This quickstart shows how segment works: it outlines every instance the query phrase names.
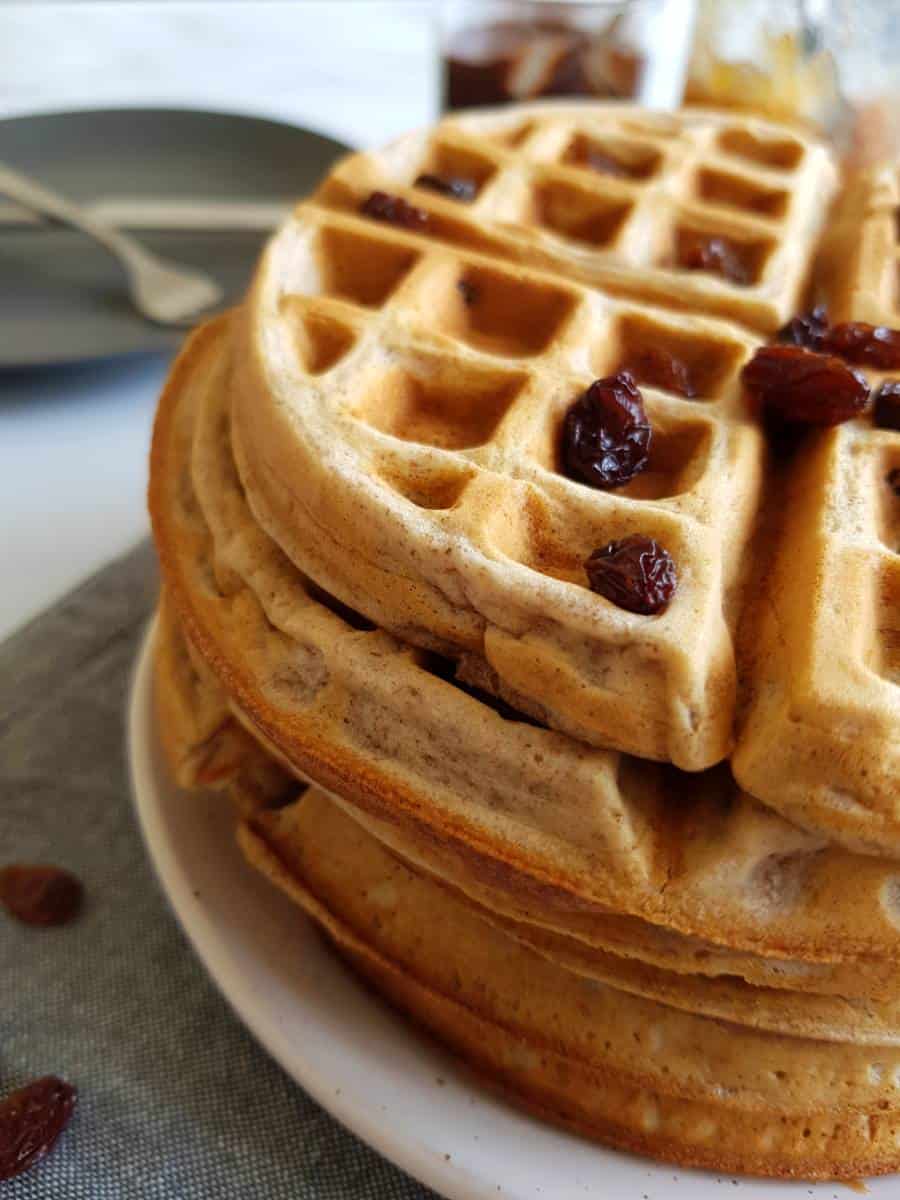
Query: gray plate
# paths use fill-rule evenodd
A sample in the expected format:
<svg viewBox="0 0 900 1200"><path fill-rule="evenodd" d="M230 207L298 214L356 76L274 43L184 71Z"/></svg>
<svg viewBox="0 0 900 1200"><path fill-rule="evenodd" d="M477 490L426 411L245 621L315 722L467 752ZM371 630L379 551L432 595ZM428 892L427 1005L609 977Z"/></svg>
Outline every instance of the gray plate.
<svg viewBox="0 0 900 1200"><path fill-rule="evenodd" d="M59 113L0 120L0 158L79 203L121 195L174 200L200 195L209 199L289 203L310 190L331 163L348 149L339 142L304 129L265 119L190 110L119 109ZM128 301L121 272L114 260L82 235L57 228L0 229L0 368L64 363L144 351L172 349L184 334L154 326L136 314ZM251 232L177 232L171 231L139 232L139 240L162 255L206 269L222 283L230 300L240 297L266 234Z"/></svg>

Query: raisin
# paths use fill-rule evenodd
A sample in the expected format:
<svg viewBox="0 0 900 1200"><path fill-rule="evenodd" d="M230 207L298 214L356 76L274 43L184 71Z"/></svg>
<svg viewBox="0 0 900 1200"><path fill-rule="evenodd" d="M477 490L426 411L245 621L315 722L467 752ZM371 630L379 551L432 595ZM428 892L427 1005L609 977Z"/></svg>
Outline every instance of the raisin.
<svg viewBox="0 0 900 1200"><path fill-rule="evenodd" d="M886 481L896 496L900 497L900 467L895 467L890 471L886 477Z"/></svg>
<svg viewBox="0 0 900 1200"><path fill-rule="evenodd" d="M783 343L791 344L813 350L819 350L829 329L827 312L824 306L817 306L807 312L796 316L778 331L778 340Z"/></svg>
<svg viewBox="0 0 900 1200"><path fill-rule="evenodd" d="M657 347L647 347L629 359L626 368L640 383L660 388L688 398L696 397L697 392L692 381L689 369L685 363L664 349Z"/></svg>
<svg viewBox="0 0 900 1200"><path fill-rule="evenodd" d="M479 294L479 289L475 284L466 279L461 279L456 282L456 287L460 294L464 303L467 307L471 307L477 301Z"/></svg>
<svg viewBox="0 0 900 1200"><path fill-rule="evenodd" d="M477 191L477 182L471 178L456 176L446 176L430 173L422 173L415 179L415 186L425 188L455 200L468 203L475 198Z"/></svg>
<svg viewBox="0 0 900 1200"><path fill-rule="evenodd" d="M862 322L846 322L834 326L825 337L822 346L825 351L854 364L871 366L881 370L891 370L900 368L900 331L883 326L877 326Z"/></svg>
<svg viewBox="0 0 900 1200"><path fill-rule="evenodd" d="M678 258L680 265L690 270L700 270L713 272L737 284L745 285L751 282L751 274L744 257L734 241L724 236L705 234L695 231L684 231L680 234Z"/></svg>
<svg viewBox="0 0 900 1200"><path fill-rule="evenodd" d="M874 405L874 423L877 428L900 431L900 379L890 379L883 382L875 396Z"/></svg>
<svg viewBox="0 0 900 1200"><path fill-rule="evenodd" d="M27 924L48 926L66 924L78 914L82 899L82 885L74 875L58 867L46 865L13 865L0 870L0 901L14 917Z"/></svg>
<svg viewBox="0 0 900 1200"><path fill-rule="evenodd" d="M569 408L563 421L561 447L562 469L568 477L593 487L607 489L623 485L647 466L651 437L651 426L644 410L642 396L632 376L626 371L619 371L616 375L595 381Z"/></svg>
<svg viewBox="0 0 900 1200"><path fill-rule="evenodd" d="M45 1076L5 1097L0 1103L0 1181L10 1180L32 1167L50 1152L72 1117L77 1103L77 1091L72 1085L54 1076Z"/></svg>
<svg viewBox="0 0 900 1200"><path fill-rule="evenodd" d="M367 216L417 232L424 232L428 227L430 219L428 213L408 203L403 198L380 191L373 191L367 199L360 207L360 212Z"/></svg>
<svg viewBox="0 0 900 1200"><path fill-rule="evenodd" d="M839 424L856 416L866 408L869 390L865 380L837 358L809 351L801 347L784 345L759 348L742 370L741 377L745 388L760 406L762 415L777 425L805 425L828 426Z"/></svg>
<svg viewBox="0 0 900 1200"><path fill-rule="evenodd" d="M677 576L674 564L668 552L653 539L640 535L631 535L594 551L584 564L591 588L623 609L643 615L652 615L662 612L668 605L677 588Z"/></svg>

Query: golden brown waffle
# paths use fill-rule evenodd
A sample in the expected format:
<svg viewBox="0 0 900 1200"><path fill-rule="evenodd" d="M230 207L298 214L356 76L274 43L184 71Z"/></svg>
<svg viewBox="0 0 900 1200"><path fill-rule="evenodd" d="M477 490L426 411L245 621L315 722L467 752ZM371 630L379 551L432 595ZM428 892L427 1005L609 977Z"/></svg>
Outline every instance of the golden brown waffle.
<svg viewBox="0 0 900 1200"><path fill-rule="evenodd" d="M756 805L731 784L724 770L694 777L581 745L560 734L499 715L482 696L456 687L433 658L373 629L305 579L256 525L247 506L231 456L227 407L228 325L223 321L207 328L189 343L162 398L154 439L150 503L165 576L184 628L245 720L301 774L314 779L373 817L397 827L409 844L430 843L463 890L489 886L507 898L507 915L571 932L573 919L581 940L626 954L627 933L610 947L610 932L625 913L664 928L632 952L686 971L721 951L733 971L778 986L882 995L897 973L896 865L834 850ZM702 940L698 945L671 947L668 930ZM771 973L762 976L757 958L773 959ZM483 893L485 906L503 911L496 896ZM734 951L752 951L747 963Z"/></svg>
<svg viewBox="0 0 900 1200"><path fill-rule="evenodd" d="M579 894L563 897L529 876L511 873L504 863L492 863L449 840L439 845L433 833L422 833L412 824L375 816L368 809L337 796L336 800L376 838L417 869L428 874L495 920L507 931L514 930L533 948L564 939L568 967L576 961L595 967L611 955L629 960L640 977L643 965L663 971L667 981L678 974L691 998L690 979L734 979L761 989L798 992L805 1000L813 997L858 998L866 1008L872 1001L892 1006L900 985L896 963L889 957L870 955L826 960L819 954L811 961L799 930L809 931L808 916L814 910L816 925L842 901L831 889L839 878L850 879L854 862L845 860L836 875L831 857L804 875L804 868L817 861L802 852L782 863L775 853L757 873L762 877L771 868L777 888L795 868L802 877L793 898L801 897L794 914L798 922L789 939L758 941L758 953L739 949L604 908ZM734 827L725 834L732 858L703 882L701 863L692 869L686 892L719 890L724 899L735 886L724 881L730 866L735 878L744 878L748 863L759 857ZM869 904L878 887L871 875L863 885L860 903ZM668 982L664 998L675 1004L676 987ZM816 890L824 876L826 900ZM627 987L624 969L618 976L619 986ZM789 945L800 957L783 957ZM683 803L685 792L671 798L674 803Z"/></svg>
<svg viewBox="0 0 900 1200"><path fill-rule="evenodd" d="M699 770L722 760L731 750L737 674L733 638L744 582L739 571L758 506L764 440L742 397L738 376L760 335L685 309L692 304L750 321L745 305L767 295L769 325L787 315L807 274L834 176L824 149L756 123L692 113L655 124L632 111L589 105L454 119L377 154L354 156L340 165L270 244L239 322L233 409L237 461L255 516L293 561L335 595L399 637L466 659L479 684L580 740ZM624 487L602 492L570 480L556 468L562 413L591 382L662 348L686 363L698 395L692 399L643 385L655 441L649 468ZM626 611L589 590L583 560L611 540L638 533L657 539L676 561L680 587L667 612L649 619ZM772 241L759 287L741 287L715 275L651 266L681 220L725 231L747 222ZM511 224L510 195L580 188L585 202L622 212L621 230L613 245L589 254L581 241ZM379 185L414 199L431 222L422 235L372 220L358 211L361 199ZM624 180L594 172L570 157L596 141L631 162L640 151L639 123L650 126L647 175ZM459 170L483 185L471 206L408 186L422 169ZM733 194L758 207L752 218L721 205L727 177ZM630 289L669 302L667 311L614 293L627 276ZM688 199L707 186L707 200Z"/></svg>
<svg viewBox="0 0 900 1200"><path fill-rule="evenodd" d="M785 515L773 571L760 593L760 618L752 664L753 702L734 757L734 773L749 791L803 825L822 830L858 850L896 854L900 838L900 497L888 476L900 466L900 431L874 428L870 412L861 418L808 438L794 460L783 506ZM860 321L900 328L897 171L878 171L852 182L831 235L823 267L823 287L832 321ZM874 392L887 374L868 367L864 370Z"/></svg>
<svg viewBox="0 0 900 1200"><path fill-rule="evenodd" d="M720 1170L800 1178L852 1178L897 1169L900 1128L895 1082L900 1066L900 1047L864 1046L780 1035L690 1014L569 972L488 924L441 888L409 871L320 793L310 792L297 804L279 813L260 813L242 828L241 843L249 859L318 921L350 962L414 1019L437 1034L517 1102L603 1142L687 1164Z"/></svg>

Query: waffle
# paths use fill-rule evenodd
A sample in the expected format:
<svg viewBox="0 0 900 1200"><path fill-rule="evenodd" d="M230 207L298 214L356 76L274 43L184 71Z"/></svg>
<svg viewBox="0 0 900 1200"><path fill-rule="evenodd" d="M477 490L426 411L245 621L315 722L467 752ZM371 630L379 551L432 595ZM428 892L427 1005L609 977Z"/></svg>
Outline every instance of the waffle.
<svg viewBox="0 0 900 1200"><path fill-rule="evenodd" d="M737 673L733 631L742 593L740 566L758 505L765 447L742 397L737 375L759 339L737 325L679 311L691 303L744 320L751 293L770 296L772 322L789 313L807 272L833 174L824 150L810 143L777 143L772 132L691 113L656 135L658 168L645 179L617 180L564 160L573 146L620 132L623 156L636 114L593 107L524 110L529 135L512 146L508 116L456 118L378 154L346 159L269 245L241 321L233 403L238 464L256 517L295 562L335 595L403 638L462 658L475 653L486 665L477 682L580 740L699 770L725 758L731 747ZM556 460L561 413L593 381L662 346L687 363L698 395L692 400L644 386L656 446L648 470L615 492L589 489L559 473ZM702 273L653 268L644 259L671 223L692 214L730 232L735 210L684 199L717 173L722 145L793 162L781 175L784 216L755 215L775 244L757 290ZM636 531L659 540L679 564L679 592L666 614L648 621L588 591L583 562L596 547ZM515 226L502 198L544 176L631 212L615 245L589 256L574 240ZM469 207L417 188L398 189L431 215L427 238L364 217L358 205L377 185L396 190L432 164L480 177L484 186ZM669 301L667 311L616 294L606 285L607 271L627 274L636 291ZM772 181L774 166L746 162L732 180L735 195L751 194L751 176ZM581 287L588 259L606 263ZM632 719L619 719L626 695ZM522 240L535 252L512 253Z"/></svg>
<svg viewBox="0 0 900 1200"><path fill-rule="evenodd" d="M374 819L395 826L410 845L429 846L457 884L470 891L512 918L573 930L584 942L624 952L638 919L660 928L659 934L636 939L632 952L689 971L712 954L753 981L856 994L895 986L897 956L896 865L882 859L859 859L797 829L739 792L723 769L695 777L591 747L492 708L490 698L456 684L432 655L407 646L361 619L302 576L252 519L231 455L228 410L228 322L209 326L187 345L162 399L155 432L151 476L151 510L167 585L189 639L209 664L239 715L303 777L312 778ZM700 942L671 945L671 930ZM759 964L760 954L774 960L767 974Z"/></svg>
<svg viewBox="0 0 900 1200"><path fill-rule="evenodd" d="M875 428L869 414L808 439L791 467L778 554L765 588L751 670L753 695L734 758L734 772L748 790L801 824L823 830L859 851L896 854L900 833L900 500L886 477L900 465L900 432ZM833 321L851 320L900 327L900 261L896 215L900 201L897 171L879 170L851 183L823 255L822 287ZM867 367L865 372L874 392L886 374Z"/></svg>
<svg viewBox="0 0 900 1200"><path fill-rule="evenodd" d="M261 813L243 826L240 839L248 858L319 922L342 954L394 1003L468 1059L482 1075L516 1101L546 1117L611 1145L714 1170L802 1178L851 1178L894 1170L900 1165L895 1077L900 1067L900 1048L787 1037L693 1015L566 971L485 922L441 888L411 872L320 793L312 792L281 813Z"/></svg>

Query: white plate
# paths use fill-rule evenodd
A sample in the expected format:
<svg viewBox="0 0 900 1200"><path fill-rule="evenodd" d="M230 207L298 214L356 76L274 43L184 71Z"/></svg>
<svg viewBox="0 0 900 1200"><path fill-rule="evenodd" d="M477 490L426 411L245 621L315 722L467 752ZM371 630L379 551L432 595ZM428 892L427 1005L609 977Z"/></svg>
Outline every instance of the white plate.
<svg viewBox="0 0 900 1200"><path fill-rule="evenodd" d="M234 844L232 823L223 817L221 797L186 796L169 779L159 745L153 709L149 634L139 656L130 700L129 749L135 803L146 843L164 891L201 960L240 1018L282 1067L344 1125L416 1178L454 1200L585 1200L718 1200L738 1194L744 1200L798 1200L809 1195L825 1200L852 1195L838 1184L784 1184L741 1180L661 1166L598 1147L532 1120L481 1089L466 1071L408 1026L364 988L327 949L299 910L245 864ZM870 1184L872 1197L900 1197L896 1177Z"/></svg>

